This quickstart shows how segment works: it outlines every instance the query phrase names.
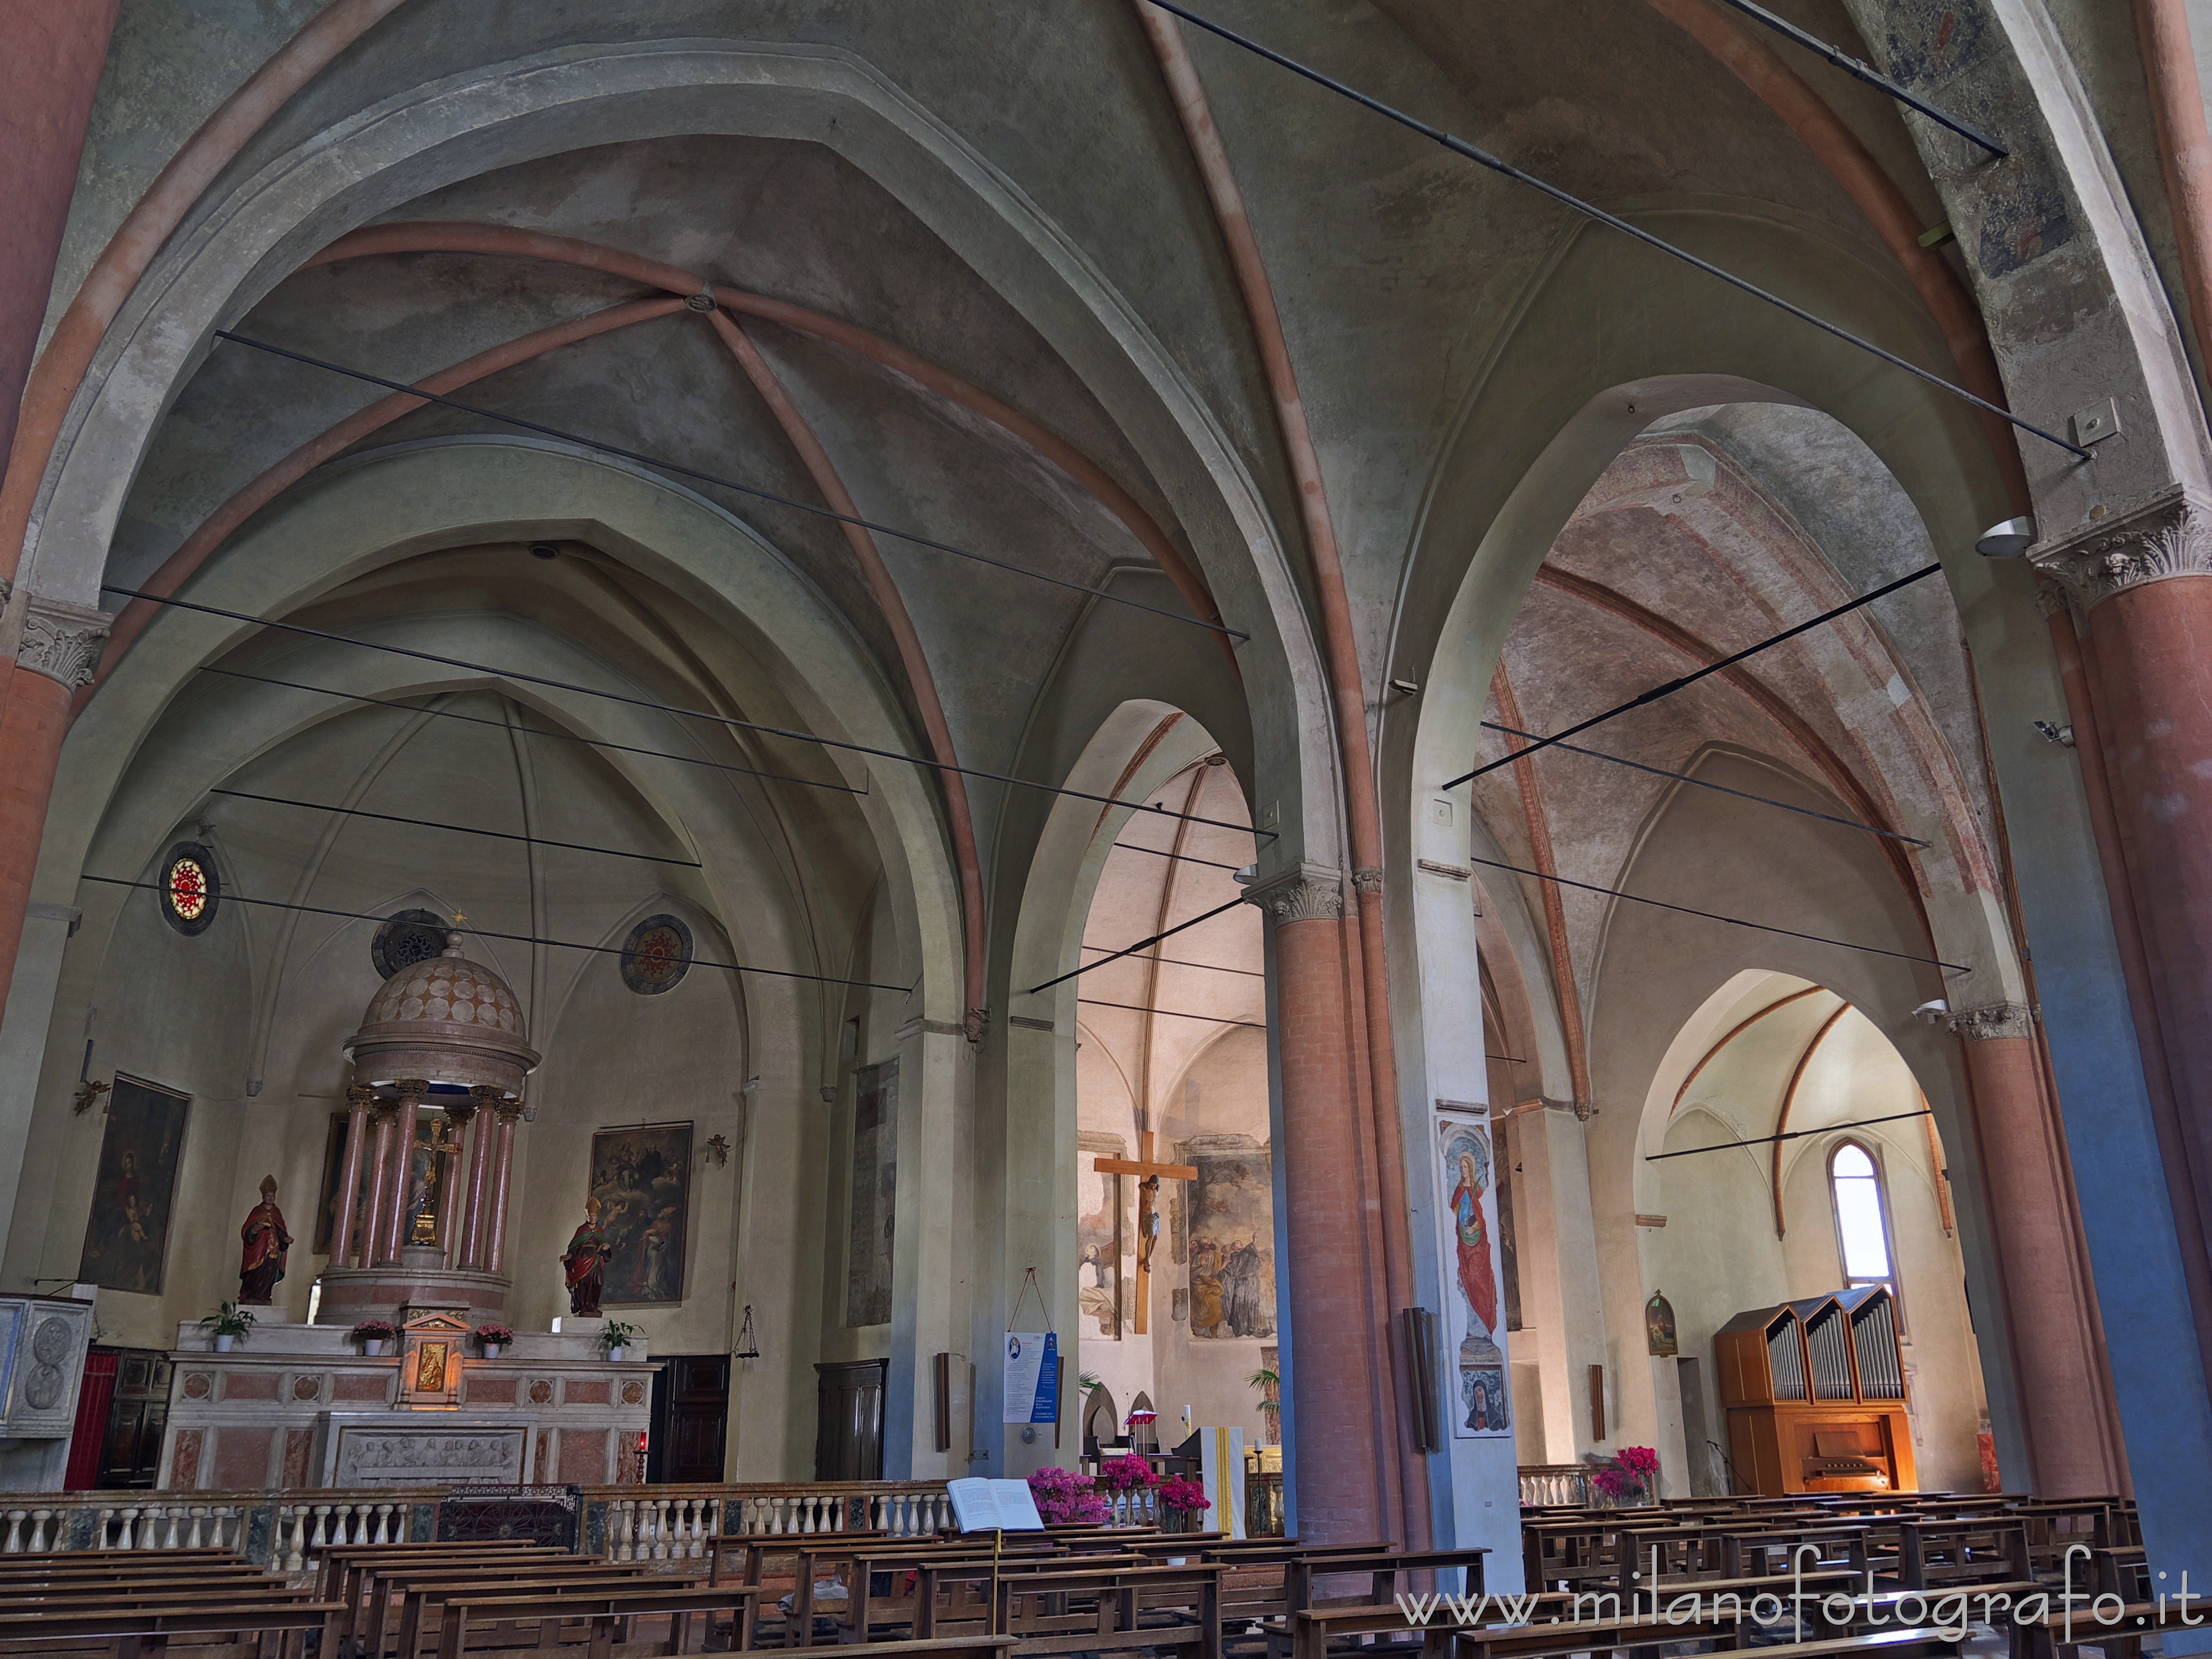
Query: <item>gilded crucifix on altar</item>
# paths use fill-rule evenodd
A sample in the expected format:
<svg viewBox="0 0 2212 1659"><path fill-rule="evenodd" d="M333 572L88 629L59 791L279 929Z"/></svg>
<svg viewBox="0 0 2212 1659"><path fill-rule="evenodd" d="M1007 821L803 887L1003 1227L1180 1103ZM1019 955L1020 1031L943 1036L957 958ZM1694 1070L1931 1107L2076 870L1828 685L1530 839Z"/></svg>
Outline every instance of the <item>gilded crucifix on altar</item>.
<svg viewBox="0 0 2212 1659"><path fill-rule="evenodd" d="M1134 1334L1146 1334L1148 1328L1150 1267L1160 1226L1157 1200L1162 1178L1195 1181L1200 1172L1194 1166L1158 1163L1155 1133L1148 1130L1141 1133L1139 1160L1097 1158L1093 1169L1100 1174L1128 1175L1139 1177L1136 1270L1133 1328Z"/></svg>

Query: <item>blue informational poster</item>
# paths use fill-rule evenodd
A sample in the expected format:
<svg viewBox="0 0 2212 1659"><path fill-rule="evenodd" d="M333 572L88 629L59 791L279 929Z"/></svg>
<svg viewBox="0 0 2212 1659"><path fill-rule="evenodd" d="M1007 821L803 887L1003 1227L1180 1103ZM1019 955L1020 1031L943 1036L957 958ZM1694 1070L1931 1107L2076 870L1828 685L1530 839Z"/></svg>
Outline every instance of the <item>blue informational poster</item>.
<svg viewBox="0 0 2212 1659"><path fill-rule="evenodd" d="M1006 1334L1003 1421L1008 1423L1054 1423L1058 1422L1060 1359L1055 1333L1010 1332Z"/></svg>

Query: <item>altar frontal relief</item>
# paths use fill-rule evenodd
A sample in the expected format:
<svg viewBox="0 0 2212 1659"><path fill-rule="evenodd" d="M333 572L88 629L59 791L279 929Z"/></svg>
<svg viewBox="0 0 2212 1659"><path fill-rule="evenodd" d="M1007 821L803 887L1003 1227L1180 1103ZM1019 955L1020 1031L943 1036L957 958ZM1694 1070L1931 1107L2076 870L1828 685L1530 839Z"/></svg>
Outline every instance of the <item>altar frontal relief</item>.
<svg viewBox="0 0 2212 1659"><path fill-rule="evenodd" d="M1193 1187L1189 1252L1191 1335L1194 1339L1266 1338L1276 1334L1270 1150L1243 1136L1202 1137L1183 1145L1183 1157L1200 1172Z"/></svg>
<svg viewBox="0 0 2212 1659"><path fill-rule="evenodd" d="M608 1241L604 1303L636 1304L680 1301L683 1296L692 1127L685 1122L602 1130L592 1136L590 1195L601 1200L599 1224Z"/></svg>
<svg viewBox="0 0 2212 1659"><path fill-rule="evenodd" d="M188 1097L118 1075L110 1096L78 1278L107 1289L156 1295L163 1289L166 1245L188 1107Z"/></svg>
<svg viewBox="0 0 2212 1659"><path fill-rule="evenodd" d="M1511 1433L1504 1357L1495 1339L1501 1315L1496 1244L1498 1231L1491 1134L1486 1122L1478 1115L1438 1114L1436 1123L1443 1246L1441 1259L1446 1275L1446 1342L1455 1394L1455 1432L1460 1437L1501 1436Z"/></svg>

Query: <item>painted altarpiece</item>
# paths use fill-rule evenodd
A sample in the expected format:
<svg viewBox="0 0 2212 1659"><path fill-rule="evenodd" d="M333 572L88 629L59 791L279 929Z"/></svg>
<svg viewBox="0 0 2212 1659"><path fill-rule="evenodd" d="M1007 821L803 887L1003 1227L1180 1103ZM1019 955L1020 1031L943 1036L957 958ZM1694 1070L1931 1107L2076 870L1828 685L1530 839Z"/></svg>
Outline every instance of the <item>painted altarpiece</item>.
<svg viewBox="0 0 2212 1659"><path fill-rule="evenodd" d="M1447 1279L1445 1335L1455 1407L1452 1412L1455 1435L1461 1438L1499 1437L1512 1433L1504 1351L1496 1340L1504 1314L1498 1291L1497 1168L1486 1109L1479 1107L1437 1112L1433 1123L1439 1188L1440 1258Z"/></svg>

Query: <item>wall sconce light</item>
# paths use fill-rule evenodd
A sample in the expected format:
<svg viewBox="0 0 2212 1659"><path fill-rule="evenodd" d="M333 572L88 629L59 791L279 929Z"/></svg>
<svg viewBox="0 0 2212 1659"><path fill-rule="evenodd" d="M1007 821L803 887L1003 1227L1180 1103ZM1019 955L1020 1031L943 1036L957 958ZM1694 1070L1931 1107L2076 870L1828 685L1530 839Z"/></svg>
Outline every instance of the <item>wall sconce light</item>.
<svg viewBox="0 0 2212 1659"><path fill-rule="evenodd" d="M739 1359L757 1358L761 1355L754 1329L753 1311L750 1304L744 1307L740 1333L733 1351L733 1357Z"/></svg>

